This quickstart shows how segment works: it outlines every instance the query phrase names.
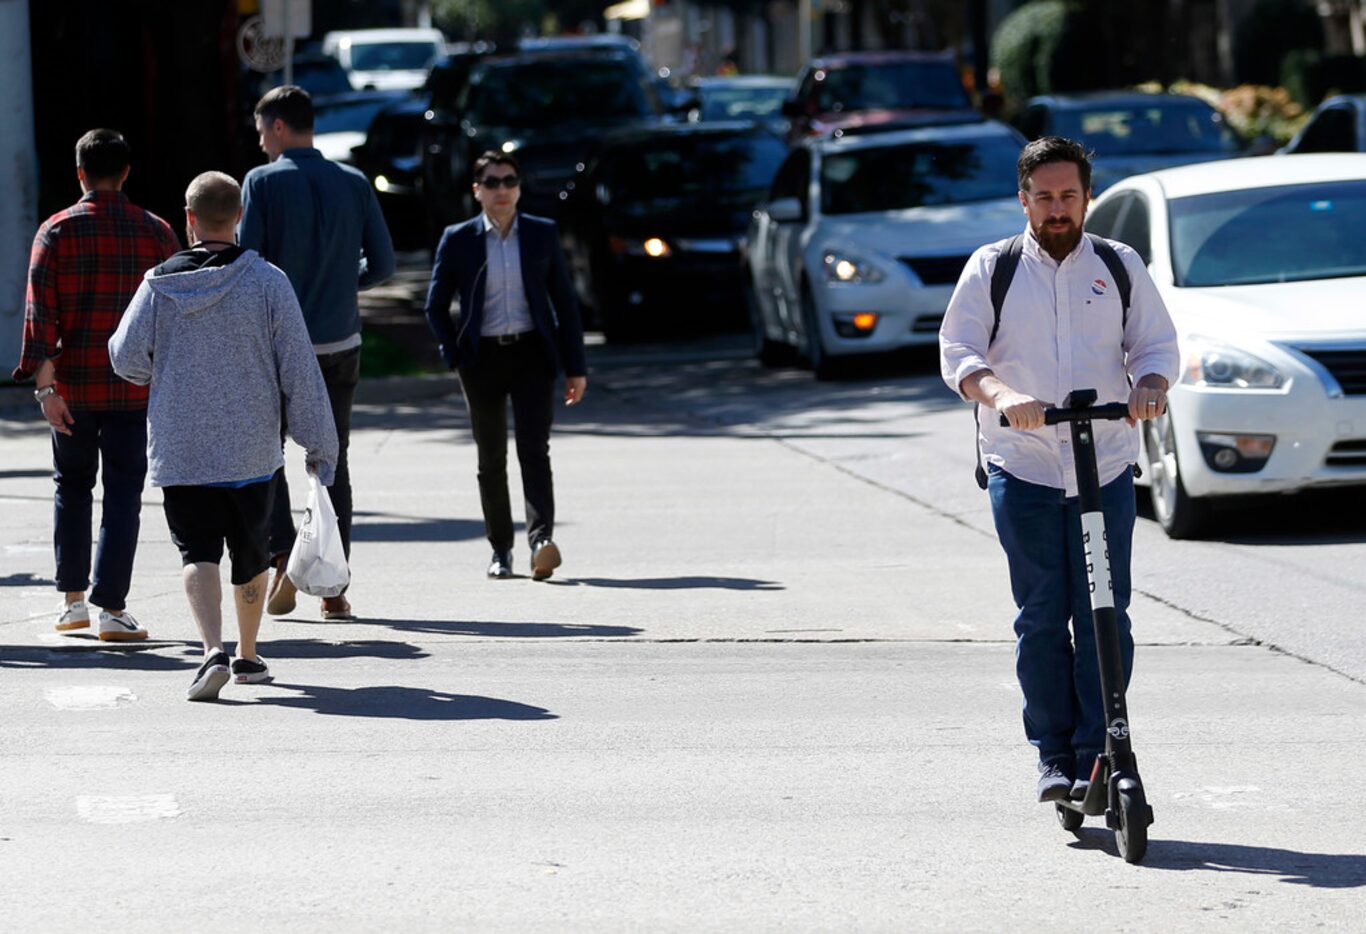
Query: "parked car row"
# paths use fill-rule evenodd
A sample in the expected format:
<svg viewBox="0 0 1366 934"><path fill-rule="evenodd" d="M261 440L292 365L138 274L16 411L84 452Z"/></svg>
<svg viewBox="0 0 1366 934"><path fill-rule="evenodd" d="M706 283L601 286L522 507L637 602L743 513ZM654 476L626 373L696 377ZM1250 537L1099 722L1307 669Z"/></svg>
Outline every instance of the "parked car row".
<svg viewBox="0 0 1366 934"><path fill-rule="evenodd" d="M1087 229L1130 245L1143 257L1176 323L1184 365L1165 416L1142 426L1144 468L1158 522L1174 538L1208 531L1219 498L1366 482L1366 325L1357 311L1366 281L1366 155L1304 155L1366 150L1366 95L1325 101L1278 158L1252 160L1215 108L1191 96L1121 92L1042 96L1026 102L1012 127L973 112L951 57L913 53L862 53L814 60L794 82L760 76L698 79L683 89L663 89L629 40L608 39L530 42L508 54L477 47L453 50L431 69L421 95L370 91L319 95L317 139L331 157L356 162L373 180L394 230L434 231L472 213L470 166L487 149L516 154L525 172L524 208L558 219L579 300L610 341L640 337L664 321L717 323L747 317L757 357L769 366L803 360L822 378L859 355L935 343L946 304L971 252L1023 228L1014 165L1024 142L1045 134L1076 138L1094 152L1094 193ZM308 80L337 80L317 68Z"/></svg>

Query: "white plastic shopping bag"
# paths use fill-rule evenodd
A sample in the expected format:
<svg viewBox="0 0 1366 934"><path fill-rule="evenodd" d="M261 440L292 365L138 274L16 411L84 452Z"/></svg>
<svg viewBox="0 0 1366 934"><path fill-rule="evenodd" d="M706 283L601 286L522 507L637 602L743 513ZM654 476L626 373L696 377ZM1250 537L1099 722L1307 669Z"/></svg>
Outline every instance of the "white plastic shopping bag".
<svg viewBox="0 0 1366 934"><path fill-rule="evenodd" d="M308 595L319 597L333 597L342 593L349 583L349 571L336 517L328 492L315 475L310 474L310 488L305 513L287 564L287 574L299 590Z"/></svg>

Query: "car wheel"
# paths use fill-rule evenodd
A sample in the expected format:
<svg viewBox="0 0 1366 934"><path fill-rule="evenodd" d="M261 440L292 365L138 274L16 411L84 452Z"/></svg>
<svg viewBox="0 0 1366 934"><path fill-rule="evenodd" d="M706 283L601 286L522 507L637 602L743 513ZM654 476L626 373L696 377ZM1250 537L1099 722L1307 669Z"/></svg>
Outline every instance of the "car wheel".
<svg viewBox="0 0 1366 934"><path fill-rule="evenodd" d="M1208 502L1188 495L1182 482L1172 416L1168 413L1143 423L1144 428L1151 498L1155 517L1168 536L1175 539L1195 538L1207 528L1211 511Z"/></svg>
<svg viewBox="0 0 1366 934"><path fill-rule="evenodd" d="M801 296L802 317L804 336L803 356L815 376L819 380L828 380L837 377L839 368L836 359L829 355L822 340L815 300L808 286L803 284Z"/></svg>
<svg viewBox="0 0 1366 934"><path fill-rule="evenodd" d="M750 270L747 266L743 272L743 282L742 291L751 330L753 351L756 358L764 367L774 368L784 366L792 362L793 352L789 345L769 339L766 335L763 323L762 314L754 287Z"/></svg>

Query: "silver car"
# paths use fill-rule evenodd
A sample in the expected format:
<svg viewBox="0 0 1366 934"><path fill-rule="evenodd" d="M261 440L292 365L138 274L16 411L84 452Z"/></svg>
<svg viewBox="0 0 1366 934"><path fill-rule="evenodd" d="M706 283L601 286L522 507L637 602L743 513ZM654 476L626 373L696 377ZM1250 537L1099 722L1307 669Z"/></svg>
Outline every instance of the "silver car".
<svg viewBox="0 0 1366 934"><path fill-rule="evenodd" d="M978 246L1019 233L1026 224L1017 196L1016 162L1024 140L1015 130L997 122L977 121L809 141L793 150L778 171L766 202L753 214L747 238L745 268L756 355L767 365L777 365L799 351L820 379L830 377L847 356L935 343L943 313L967 259Z"/></svg>

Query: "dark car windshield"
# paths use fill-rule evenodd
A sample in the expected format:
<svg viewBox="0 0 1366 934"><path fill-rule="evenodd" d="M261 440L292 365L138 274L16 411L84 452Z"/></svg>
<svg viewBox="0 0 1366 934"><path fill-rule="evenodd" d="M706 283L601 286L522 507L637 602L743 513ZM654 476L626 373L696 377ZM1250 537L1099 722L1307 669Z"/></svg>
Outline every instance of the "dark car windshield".
<svg viewBox="0 0 1366 934"><path fill-rule="evenodd" d="M786 86L763 87L715 86L700 88L700 118L707 121L761 119L778 115L783 102L790 92Z"/></svg>
<svg viewBox="0 0 1366 934"><path fill-rule="evenodd" d="M637 118L652 115L652 109L636 73L626 63L610 60L574 59L526 63L515 67L489 68L469 89L469 117L475 124L526 127L587 120L608 120Z"/></svg>
<svg viewBox="0 0 1366 934"><path fill-rule="evenodd" d="M821 211L826 214L848 214L987 201L1016 196L1016 163L1020 149L1013 140L1006 138L957 142L927 142L881 147L826 155L821 166Z"/></svg>
<svg viewBox="0 0 1366 934"><path fill-rule="evenodd" d="M385 42L353 45L351 49L351 68L357 71L409 70L425 70L433 64L438 54L438 48L431 42Z"/></svg>
<svg viewBox="0 0 1366 934"><path fill-rule="evenodd" d="M827 112L876 109L957 109L971 106L957 70L951 62L901 62L859 65L827 70L823 79L817 82L815 96L818 111Z"/></svg>
<svg viewBox="0 0 1366 934"><path fill-rule="evenodd" d="M377 114L385 107L395 102L395 97L385 97L380 99L330 103L329 105L315 108L314 134L318 135L330 133L351 131L366 133Z"/></svg>
<svg viewBox="0 0 1366 934"><path fill-rule="evenodd" d="M1170 203L1172 252L1176 284L1185 287L1217 286L1296 281L1366 275L1366 239L1360 235L1366 228L1366 181L1355 180L1253 189L1182 198Z"/></svg>
<svg viewBox="0 0 1366 934"><path fill-rule="evenodd" d="M1238 140L1224 123L1220 114L1211 107L1184 103L1176 105L1156 102L1150 106L1134 107L1099 107L1081 110L1062 110L1055 113L1052 134L1077 140L1100 156L1235 152L1239 149Z"/></svg>
<svg viewBox="0 0 1366 934"><path fill-rule="evenodd" d="M729 196L748 196L756 203L762 198L787 151L783 141L766 133L731 136L668 137L616 150L605 157L598 175L600 187L599 196L606 195L605 201L629 213L643 213L660 209L660 202L675 202L686 199L723 199Z"/></svg>

